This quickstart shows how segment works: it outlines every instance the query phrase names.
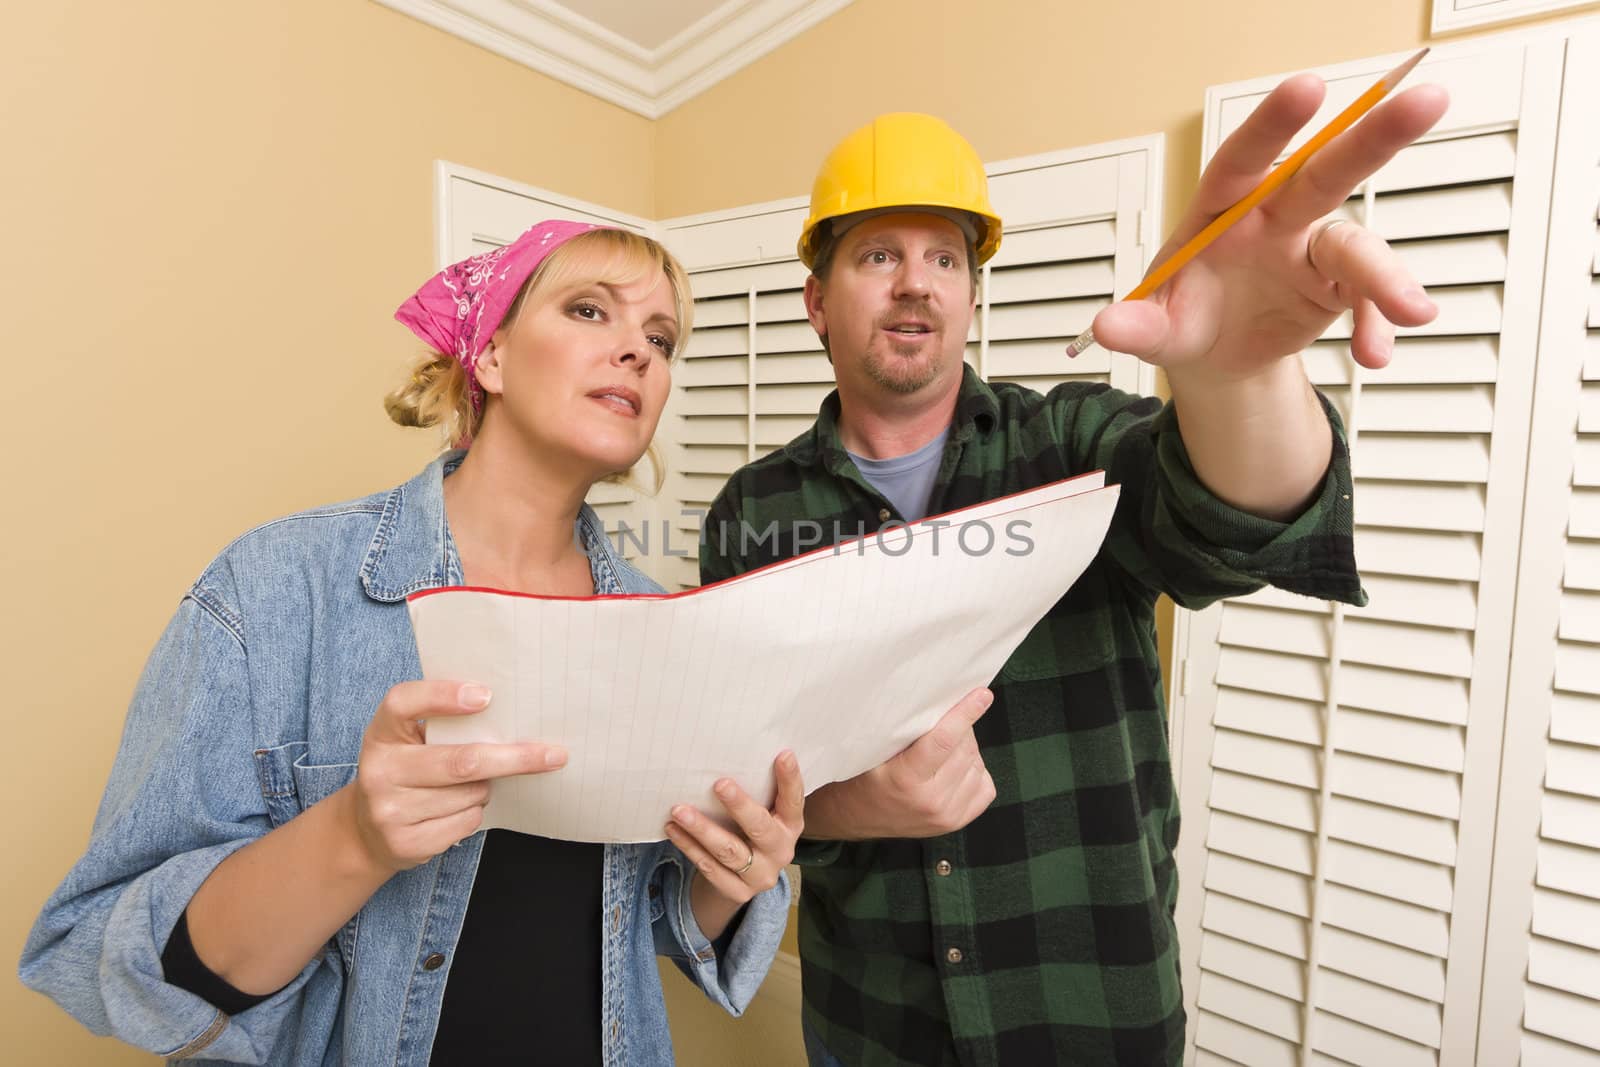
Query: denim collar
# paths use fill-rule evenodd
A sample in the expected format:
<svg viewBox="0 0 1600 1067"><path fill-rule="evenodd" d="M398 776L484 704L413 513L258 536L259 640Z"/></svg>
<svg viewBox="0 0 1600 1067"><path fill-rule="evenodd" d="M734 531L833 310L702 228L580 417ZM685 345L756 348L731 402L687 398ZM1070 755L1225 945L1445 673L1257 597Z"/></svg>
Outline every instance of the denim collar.
<svg viewBox="0 0 1600 1067"><path fill-rule="evenodd" d="M376 528L360 569L360 579L367 595L378 602L396 602L421 589L451 584L453 550L446 517L442 487L444 476L455 468L465 456L464 449L444 452L415 477L388 493Z"/></svg>
<svg viewBox="0 0 1600 1067"><path fill-rule="evenodd" d="M397 602L420 590L461 583L461 569L448 526L443 494L443 481L464 459L466 450L451 450L440 455L414 478L388 493L375 531L360 569L360 579L366 595L379 602ZM590 561L597 595L624 591L619 579L618 561L599 517L585 503L576 521L577 534Z"/></svg>

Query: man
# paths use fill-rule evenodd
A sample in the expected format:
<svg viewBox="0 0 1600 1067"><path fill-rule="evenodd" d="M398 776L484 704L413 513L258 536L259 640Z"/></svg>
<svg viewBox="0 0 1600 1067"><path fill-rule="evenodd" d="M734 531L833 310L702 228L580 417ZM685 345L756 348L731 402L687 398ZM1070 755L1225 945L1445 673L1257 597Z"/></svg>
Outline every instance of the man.
<svg viewBox="0 0 1600 1067"><path fill-rule="evenodd" d="M1266 584L1355 605L1365 602L1352 554L1351 474L1341 426L1294 358L1346 308L1355 309L1354 358L1371 368L1388 362L1396 326L1429 322L1437 311L1385 242L1355 225L1323 222L1362 180L1435 123L1447 105L1442 90L1423 86L1393 98L1321 152L1295 178L1147 301L1110 306L1093 323L1100 343L1166 368L1173 397L1167 406L1096 385L1066 384L1048 394L978 381L961 359L975 307L975 273L1001 239L977 154L957 134L930 116L886 115L844 140L821 167L801 243L808 317L829 351L838 383L808 433L735 474L712 507L701 563L703 581L723 579L809 548L816 530L874 530L887 520L912 521L1099 468L1123 488L1112 527L1095 562L1022 643L991 685L954 708L932 732L880 768L816 791L807 801L800 931L806 1040L813 1064L1179 1064L1184 1024L1174 923L1177 821L1153 623L1158 593L1192 609ZM1308 75L1283 83L1218 152L1163 257L1254 186L1322 100L1322 82ZM778 541L715 536L745 524L761 531L778 522Z"/></svg>

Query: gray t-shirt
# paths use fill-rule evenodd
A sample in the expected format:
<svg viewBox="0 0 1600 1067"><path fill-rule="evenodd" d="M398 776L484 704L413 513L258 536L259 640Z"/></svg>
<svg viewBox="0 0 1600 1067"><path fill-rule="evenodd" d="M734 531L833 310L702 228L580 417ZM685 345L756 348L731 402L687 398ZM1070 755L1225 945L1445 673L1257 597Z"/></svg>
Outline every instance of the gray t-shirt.
<svg viewBox="0 0 1600 1067"><path fill-rule="evenodd" d="M926 516L931 494L949 432L947 428L934 439L912 453L887 459L877 460L847 452L865 479L887 499L906 522L916 522Z"/></svg>

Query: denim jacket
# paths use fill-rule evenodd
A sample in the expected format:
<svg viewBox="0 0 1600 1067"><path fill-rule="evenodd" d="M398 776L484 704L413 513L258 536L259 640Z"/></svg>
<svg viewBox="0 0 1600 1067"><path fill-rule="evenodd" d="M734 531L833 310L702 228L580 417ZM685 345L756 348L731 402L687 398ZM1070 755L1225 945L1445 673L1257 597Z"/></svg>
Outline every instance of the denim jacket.
<svg viewBox="0 0 1600 1067"><path fill-rule="evenodd" d="M281 1065L427 1065L452 955L468 903L483 842L482 832L386 882L298 976L273 997L231 1018L163 978L161 952L177 920L202 882L224 858L352 781L366 724L391 685L422 676L404 598L413 591L463 581L446 520L441 483L461 455L451 452L389 493L297 514L256 528L225 549L188 592L143 670L88 848L47 903L25 946L19 971L25 984L52 997L88 1028L173 1059ZM736 1016L747 1006L775 954L789 912L787 879L749 903L719 955L696 925L686 889L692 866L670 843L607 846L604 850L602 1044L606 1064L670 1064L671 1045L654 955L668 955L716 1003ZM593 512L584 507L577 532L624 592L656 592L658 588L614 552Z"/></svg>

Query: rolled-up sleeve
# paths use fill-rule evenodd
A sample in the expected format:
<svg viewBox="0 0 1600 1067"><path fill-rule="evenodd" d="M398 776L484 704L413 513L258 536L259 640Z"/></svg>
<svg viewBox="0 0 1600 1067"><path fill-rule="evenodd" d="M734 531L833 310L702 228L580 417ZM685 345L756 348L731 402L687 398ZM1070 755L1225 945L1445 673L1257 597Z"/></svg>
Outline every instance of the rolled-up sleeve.
<svg viewBox="0 0 1600 1067"><path fill-rule="evenodd" d="M735 1017L742 1015L765 977L776 954L789 918L791 893L787 872L781 872L777 885L753 897L733 921L732 927L719 940L721 951L701 932L692 910L689 888L693 865L677 848L667 845L649 876L662 906L652 925L657 954L671 958L681 971L695 983L711 1001Z"/></svg>
<svg viewBox="0 0 1600 1067"><path fill-rule="evenodd" d="M1197 476L1184 445L1174 406L1112 390L1052 394L1055 420L1070 470L1105 469L1108 481L1122 487L1105 550L1116 564L1144 588L1166 594L1183 607L1197 610L1221 598L1246 594L1269 584L1293 593L1361 606L1366 603L1354 557L1352 479L1349 450L1342 421L1325 397L1319 397L1333 433L1332 456L1322 482L1301 515L1285 523L1246 513L1217 498Z"/></svg>
<svg viewBox="0 0 1600 1067"><path fill-rule="evenodd" d="M237 621L220 601L198 590L184 600L147 663L128 713L121 742L86 852L47 901L25 944L19 971L23 983L51 997L88 1028L169 1058L196 1054L248 1063L266 1060L286 1019L298 1012L300 990L322 964L320 955L291 983L268 1000L231 1019L202 999L165 980L160 959L167 939L196 890L227 856L272 828L252 764L253 732L245 648Z"/></svg>

